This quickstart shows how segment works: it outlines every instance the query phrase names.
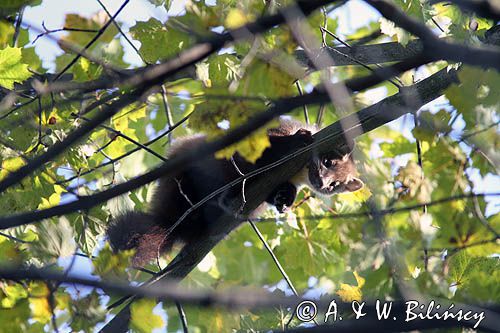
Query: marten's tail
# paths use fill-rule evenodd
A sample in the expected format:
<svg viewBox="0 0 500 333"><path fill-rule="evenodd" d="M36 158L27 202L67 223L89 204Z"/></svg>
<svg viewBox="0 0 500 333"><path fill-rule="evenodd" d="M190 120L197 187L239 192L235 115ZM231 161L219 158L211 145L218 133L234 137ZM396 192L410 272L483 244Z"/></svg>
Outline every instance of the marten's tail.
<svg viewBox="0 0 500 333"><path fill-rule="evenodd" d="M112 248L116 251L136 249L136 253L132 261L133 266L142 266L158 256L158 254L167 251L171 245L166 240L167 230L157 223L155 216L146 213L138 212L127 212L117 217L112 221L107 230L107 234Z"/></svg>

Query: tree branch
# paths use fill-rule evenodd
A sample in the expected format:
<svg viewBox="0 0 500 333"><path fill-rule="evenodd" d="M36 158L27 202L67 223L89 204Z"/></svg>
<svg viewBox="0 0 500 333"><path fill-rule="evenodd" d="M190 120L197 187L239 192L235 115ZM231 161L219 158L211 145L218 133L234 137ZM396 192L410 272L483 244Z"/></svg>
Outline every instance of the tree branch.
<svg viewBox="0 0 500 333"><path fill-rule="evenodd" d="M223 306L227 308L268 308L276 306L294 306L304 299L297 297L289 297L274 295L266 291L260 290L247 291L243 290L234 290L234 292L221 292L197 290L190 290L185 287L180 286L177 282L169 281L164 281L153 286L135 286L117 281L96 280L95 278L90 278L74 276L59 272L46 269L40 269L33 267L26 268L18 267L0 267L0 279L17 281L24 280L35 280L61 283L82 285L97 288L109 293L115 293L125 295L132 294L143 297L153 298L165 301L178 301L183 303L205 307L210 307L214 305Z"/></svg>
<svg viewBox="0 0 500 333"><path fill-rule="evenodd" d="M477 0L433 0L429 3L433 4L441 2L445 2L449 3L450 2L457 5L464 10L469 10L475 13L480 16L492 19L496 21L500 21L500 6L498 2L499 1Z"/></svg>
<svg viewBox="0 0 500 333"><path fill-rule="evenodd" d="M285 8L278 14L262 17L256 21L212 38L208 42L200 43L181 53L173 59L147 69L119 83L127 86L138 87L136 91L130 93L107 108L107 112L101 112L85 125L70 134L65 140L54 145L45 153L33 159L30 163L11 173L0 182L0 193L19 181L51 159L58 155L101 123L113 115L120 109L134 101L131 97L136 99L153 87L161 83L171 75L192 65L222 48L226 42L235 40L235 36L245 37L249 34L260 33L285 21L282 13L288 10L296 10L295 6ZM300 1L296 4L306 15L318 8L336 0L313 0L309 1ZM110 79L94 87L92 82L86 82L83 86L91 86L86 91L103 88L116 87L117 82ZM41 92L54 92L53 90L47 91ZM68 82L62 85L67 86ZM111 24L112 20L107 23Z"/></svg>
<svg viewBox="0 0 500 333"><path fill-rule="evenodd" d="M315 147L320 152L326 152L342 143L341 136L343 132L341 122L357 125L345 130L353 132L362 128L363 132L367 132L400 117L404 114L412 112L414 107L420 107L440 96L447 87L457 80L455 71L443 69L430 77L412 86L406 88L399 93L383 100L369 107L347 117L327 127L314 135L315 143L321 143ZM239 225L239 219L229 214L226 214L213 223L205 239L195 244L187 244L165 269L154 279L150 283L170 278L182 279L203 259L208 252L231 231ZM254 210L260 203L264 201L271 190L280 184L294 176L305 164L309 157L310 151L307 147L295 152L290 152L289 157L283 159L285 162L266 173L261 174L246 185L246 201L242 217ZM130 316L128 303L103 329L102 332L123 332L127 330ZM228 205L233 212L238 212L242 204L241 198L236 198ZM411 108L406 107L405 103L408 99L418 101L417 105L413 104ZM353 121L359 118L359 123Z"/></svg>
<svg viewBox="0 0 500 333"><path fill-rule="evenodd" d="M113 79L105 78L86 82L83 84L75 83L54 83L47 86L40 86L39 89L42 93L66 91L74 89L80 89L85 92L100 89L115 88L122 85L127 86L138 87L144 84L150 84L150 86L160 85L167 78L174 74L191 67L191 66L223 48L226 44L233 41L246 39L256 34L260 34L275 26L284 23L284 13L296 10L298 6L304 15L308 15L317 8L333 3L340 0L300 0L295 4L284 8L278 11L278 13L261 17L255 21L221 34L214 34L209 38L180 53L174 57L160 64L144 67L138 70L134 70L131 77L125 78Z"/></svg>
<svg viewBox="0 0 500 333"><path fill-rule="evenodd" d="M463 62L468 64L485 68L495 68L500 71L500 49L486 45L479 47L472 47L468 45L462 45L445 41L435 36L432 31L423 24L408 16L396 6L384 0L364 0L369 4L380 12L386 18L392 21L397 25L418 37L422 40L424 49L423 52L426 56L431 57L435 60L449 60L459 62Z"/></svg>
<svg viewBox="0 0 500 333"><path fill-rule="evenodd" d="M64 273L45 269L13 267L0 267L0 279L17 281L28 280L33 280L49 282L55 282L59 284L77 284L101 289L108 293L127 294L132 293L137 296L154 298L164 301L175 301L203 307L222 306L228 309L248 308L253 309L272 308L278 306L282 306L294 308L305 299L300 297L275 295L262 290L254 290L250 291L237 289L230 292L222 292L195 290L190 290L181 286L177 282L163 281L153 286L135 286L115 281L106 281L68 275ZM404 322L406 303L399 301L394 301L392 306L391 315L396 315L399 321L386 320L383 324L392 323L401 330L424 328L453 327L462 326L471 327L475 324L473 320L460 322L439 320L416 320L409 323ZM480 307L475 305L455 304L454 311L462 310L463 311L484 312L484 319L477 328L490 331L499 326L498 307ZM366 302L364 309L368 315L359 320L335 322L335 328L344 333L346 328L357 327L372 327L376 312L374 302ZM315 302L321 309L326 309L335 297L321 299ZM346 303L336 300L340 312L352 312L350 303ZM435 300L442 305L440 312L435 309L435 313L442 313L445 309L446 300ZM322 332L326 329L331 330L332 326L317 326L318 331L312 330L311 332ZM299 329L295 329L290 332L309 332ZM415 309L415 313L426 312Z"/></svg>
<svg viewBox="0 0 500 333"><path fill-rule="evenodd" d="M290 111L305 104L315 104L328 102L329 96L324 92L314 91L310 94L280 99L270 109L255 116L246 123L231 131L220 139L204 144L167 161L157 168L136 178L94 195L81 197L76 201L42 210L8 216L0 218L0 229L23 225L50 217L66 214L82 209L88 209L100 203L142 186L163 176L174 170L178 170L196 159L209 155L242 139L274 118ZM94 128L99 125L101 121L110 117L116 112L117 108L127 104L135 97L131 94L117 101L111 106L101 111L97 116L68 136L65 140L54 145L45 153L32 160L26 165L4 178L0 183L0 191L4 190L10 185L14 184L46 162L57 156L73 142L78 141L84 134L89 132L90 127ZM379 83L392 76L425 63L426 59L416 58L398 64L381 69L376 69L372 74L362 78L358 78L339 83L336 85L344 85L351 90L356 91L365 89ZM343 118L339 123L350 124L357 120L358 115L368 122L377 111L369 108L356 114ZM374 117L379 122L371 123L367 126L380 126L391 120ZM323 148L317 147L328 151L330 146L323 144ZM341 136L342 129L334 135ZM416 98L419 92L415 90L416 96L407 96ZM400 100L398 105L404 105L404 101ZM380 107L378 103L373 106ZM299 170L295 168L295 173Z"/></svg>
<svg viewBox="0 0 500 333"><path fill-rule="evenodd" d="M92 44L96 42L99 37L104 33L111 23L113 23L116 18L122 10L123 10L130 0L125 0L114 15L109 19L93 38L84 46L82 50L79 50L77 56L72 59L56 76L53 81L56 81L69 69L78 61L82 55L82 52L86 52L86 51Z"/></svg>

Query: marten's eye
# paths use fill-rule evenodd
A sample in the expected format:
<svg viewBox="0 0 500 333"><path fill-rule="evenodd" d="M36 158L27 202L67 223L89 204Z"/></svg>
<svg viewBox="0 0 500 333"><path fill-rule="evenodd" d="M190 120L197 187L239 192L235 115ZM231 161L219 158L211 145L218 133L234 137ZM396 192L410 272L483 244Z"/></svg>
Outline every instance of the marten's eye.
<svg viewBox="0 0 500 333"><path fill-rule="evenodd" d="M333 161L332 160L328 158L324 158L322 162L322 163L326 168L330 168L333 164Z"/></svg>

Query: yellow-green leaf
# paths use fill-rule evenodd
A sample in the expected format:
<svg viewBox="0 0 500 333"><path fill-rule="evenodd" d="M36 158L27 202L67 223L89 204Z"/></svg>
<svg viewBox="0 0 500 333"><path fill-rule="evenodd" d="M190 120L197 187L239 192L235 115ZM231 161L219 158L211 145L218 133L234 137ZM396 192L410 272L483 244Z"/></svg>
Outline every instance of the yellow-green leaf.
<svg viewBox="0 0 500 333"><path fill-rule="evenodd" d="M28 65L22 63L22 53L20 48L8 47L0 51L0 85L8 89L12 89L14 87L14 83L16 82L20 83L29 78L32 74L28 70Z"/></svg>
<svg viewBox="0 0 500 333"><path fill-rule="evenodd" d="M231 29L234 29L242 26L247 23L248 20L243 11L239 9L235 8L230 10L225 20L225 26Z"/></svg>
<svg viewBox="0 0 500 333"><path fill-rule="evenodd" d="M135 302L131 305L131 318L130 327L133 331L143 333L148 333L152 331L157 328L161 328L164 324L163 320L160 315L153 314L153 310L157 303L153 300L149 299L142 299Z"/></svg>
<svg viewBox="0 0 500 333"><path fill-rule="evenodd" d="M341 298L344 302L361 301L362 297L362 293L361 289L365 283L365 279L360 276L359 275L355 270L353 273L355 277L357 284L356 286L351 285L342 283L339 290L338 289L337 293Z"/></svg>

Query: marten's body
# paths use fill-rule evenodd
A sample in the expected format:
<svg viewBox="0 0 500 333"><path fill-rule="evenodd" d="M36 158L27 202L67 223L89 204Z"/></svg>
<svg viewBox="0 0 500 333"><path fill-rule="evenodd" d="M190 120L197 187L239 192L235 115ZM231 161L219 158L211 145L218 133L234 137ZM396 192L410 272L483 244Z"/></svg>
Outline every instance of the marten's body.
<svg viewBox="0 0 500 333"><path fill-rule="evenodd" d="M215 159L212 155L186 166L181 171L160 179L152 201L149 213L128 212L116 218L107 230L112 247L116 250L137 249L133 262L135 266L143 265L161 253L168 252L176 242L193 242L201 240L207 232L211 222L225 212L216 197L192 212L175 228L167 235L167 231L190 207L218 189L240 176L235 164L243 174L261 167L282 158L292 146L298 148L312 142L312 135L317 129L294 121L282 121L279 127L268 131L271 145L256 163L252 164L235 154L232 161ZM291 181L281 185L273 191L266 201L274 205L281 212L292 205L297 192L297 186L304 183L320 194L327 195L348 191L354 191L362 187L363 183L357 178L354 164L349 154L335 152L326 156L314 157L308 164L301 176L294 177L295 184ZM198 135L176 141L169 154L169 158L181 152L189 150L205 141L205 136ZM241 188L234 188L223 194L225 198L241 194Z"/></svg>

